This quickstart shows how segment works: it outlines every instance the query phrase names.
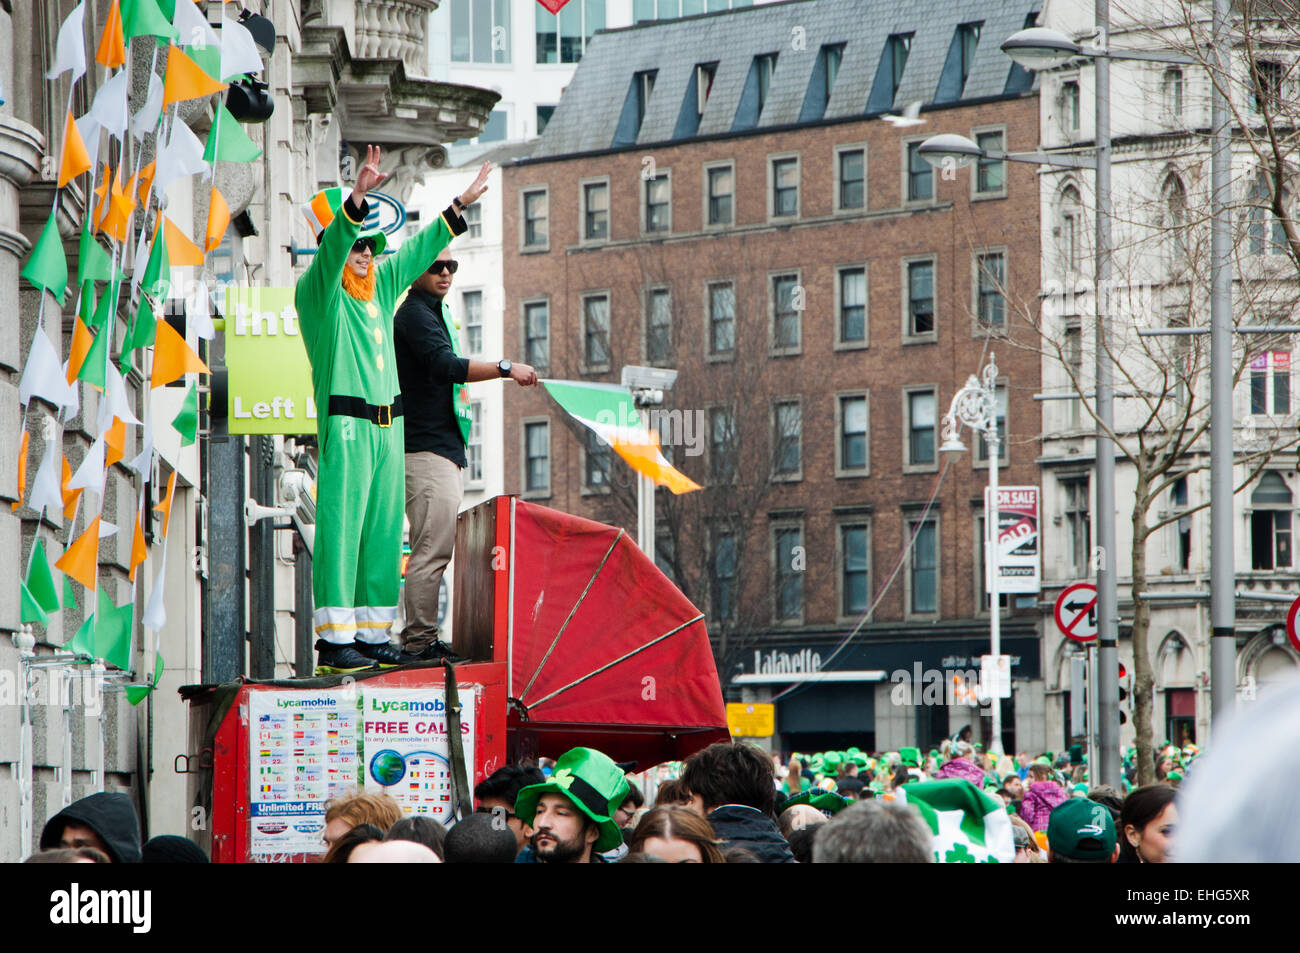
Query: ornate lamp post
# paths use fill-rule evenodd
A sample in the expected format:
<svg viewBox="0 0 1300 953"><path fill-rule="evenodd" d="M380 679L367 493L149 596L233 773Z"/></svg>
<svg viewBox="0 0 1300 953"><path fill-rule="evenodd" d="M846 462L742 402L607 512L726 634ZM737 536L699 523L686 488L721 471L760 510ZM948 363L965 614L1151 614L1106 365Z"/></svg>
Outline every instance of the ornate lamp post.
<svg viewBox="0 0 1300 953"><path fill-rule="evenodd" d="M984 435L989 455L988 492L985 501L984 551L989 596L991 653L995 662L1001 657L1000 634L999 575L997 540L997 500L1000 453L1000 438L998 434L996 388L998 371L994 355L990 353L988 363L982 371L983 383L973 374L953 397L949 410L943 419L943 442L939 451L959 453L967 449L960 439L960 429L963 424ZM1003 754L1002 735L1001 698L995 695L991 700L992 737L989 750L995 758Z"/></svg>

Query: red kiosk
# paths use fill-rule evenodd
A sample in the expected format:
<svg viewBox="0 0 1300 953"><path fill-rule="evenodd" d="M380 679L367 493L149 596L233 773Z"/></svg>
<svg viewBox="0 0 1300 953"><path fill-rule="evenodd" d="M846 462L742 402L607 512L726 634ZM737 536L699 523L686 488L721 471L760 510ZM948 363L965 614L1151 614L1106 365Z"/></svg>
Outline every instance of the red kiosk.
<svg viewBox="0 0 1300 953"><path fill-rule="evenodd" d="M637 761L641 769L683 758L713 742L729 740L724 706L703 616L621 529L508 497L497 497L459 515L457 529L453 649L469 660L454 667L465 761L471 787L506 762L560 754L578 744L598 748L617 761ZM346 787L360 785L394 794L407 810L451 822L455 798L445 735L456 720L446 710L446 672L426 662L355 678L335 677L189 687L191 750L200 752L199 769L191 775L191 805L206 810L210 843L204 843L214 861L313 860L318 856L324 799Z"/></svg>

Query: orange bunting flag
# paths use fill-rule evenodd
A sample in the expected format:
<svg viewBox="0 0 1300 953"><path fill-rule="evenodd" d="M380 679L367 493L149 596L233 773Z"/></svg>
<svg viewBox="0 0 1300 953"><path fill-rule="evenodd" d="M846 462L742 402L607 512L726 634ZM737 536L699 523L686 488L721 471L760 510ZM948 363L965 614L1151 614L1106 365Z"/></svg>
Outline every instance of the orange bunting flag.
<svg viewBox="0 0 1300 953"><path fill-rule="evenodd" d="M30 433L24 429L21 440L18 463L17 498L11 505L11 510L16 511L22 504L25 494L27 459Z"/></svg>
<svg viewBox="0 0 1300 953"><path fill-rule="evenodd" d="M227 88L227 84L219 82L207 74L198 64L175 45L170 45L168 55L168 62L164 82L163 109L175 103L208 96Z"/></svg>
<svg viewBox="0 0 1300 953"><path fill-rule="evenodd" d="M163 514L163 528L162 535L165 540L169 529L170 517L176 481L176 472L174 469L169 477L167 491L165 495L165 500L154 507L154 511Z"/></svg>
<svg viewBox="0 0 1300 953"><path fill-rule="evenodd" d="M119 0L112 0L105 27L97 49L95 58L98 63L112 70L125 64L125 41Z"/></svg>
<svg viewBox="0 0 1300 953"><path fill-rule="evenodd" d="M137 173L139 183L138 194L139 202L142 207L147 206L148 200L156 170L156 160L150 162Z"/></svg>
<svg viewBox="0 0 1300 953"><path fill-rule="evenodd" d="M98 231L98 224L102 219L106 207L108 188L109 190L108 166L101 162L96 180L100 183L93 191L97 198L94 204L94 209L91 221Z"/></svg>
<svg viewBox="0 0 1300 953"><path fill-rule="evenodd" d="M135 208L134 196L123 188L121 180L121 169L120 165L114 177L104 218L100 223L99 228L115 240L120 242L125 241L132 212Z"/></svg>
<svg viewBox="0 0 1300 953"><path fill-rule="evenodd" d="M76 316L70 350L67 374L67 380L70 385L74 383L93 342L93 338L89 329L80 316Z"/></svg>
<svg viewBox="0 0 1300 953"><path fill-rule="evenodd" d="M101 516L96 516L83 533L72 543L56 563L55 567L88 589L94 590L96 581Z"/></svg>
<svg viewBox="0 0 1300 953"><path fill-rule="evenodd" d="M188 235L166 216L162 216L164 226L164 234L170 267L177 267L194 265L201 267L204 263L204 252L190 239Z"/></svg>
<svg viewBox="0 0 1300 953"><path fill-rule="evenodd" d="M128 577L131 582L135 581L137 568L147 559L148 553L144 538L142 512L137 514L131 552Z"/></svg>
<svg viewBox="0 0 1300 953"><path fill-rule="evenodd" d="M69 483L73 474L65 455L62 460L61 490L65 514L72 510L82 492L82 488L70 488Z"/></svg>
<svg viewBox="0 0 1300 953"><path fill-rule="evenodd" d="M115 416L112 424L104 436L106 450L105 465L110 466L123 458L125 450L125 421Z"/></svg>
<svg viewBox="0 0 1300 953"><path fill-rule="evenodd" d="M91 169L92 165L87 149L76 124L72 111L68 110L66 119L58 183L58 188L63 188L74 178Z"/></svg>
<svg viewBox="0 0 1300 953"><path fill-rule="evenodd" d="M159 321L156 326L155 349L151 383L151 389L163 386L190 372L210 374L209 368L179 334L165 321Z"/></svg>
<svg viewBox="0 0 1300 953"><path fill-rule="evenodd" d="M215 186L211 190L210 196L205 241L205 252L210 252L220 245L230 221L230 214L228 205Z"/></svg>

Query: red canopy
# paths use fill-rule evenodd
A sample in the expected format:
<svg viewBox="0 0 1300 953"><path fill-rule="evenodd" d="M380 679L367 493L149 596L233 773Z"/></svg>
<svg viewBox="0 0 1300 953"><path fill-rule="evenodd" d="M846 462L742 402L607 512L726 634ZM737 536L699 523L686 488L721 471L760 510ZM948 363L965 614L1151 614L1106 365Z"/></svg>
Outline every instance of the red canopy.
<svg viewBox="0 0 1300 953"><path fill-rule="evenodd" d="M508 667L510 757L556 756L577 744L597 748L618 761L636 760L642 769L664 761L679 760L712 742L729 740L724 705L702 613L653 564L623 530L509 497L498 497L461 515L458 526L454 650L473 659L505 661Z"/></svg>

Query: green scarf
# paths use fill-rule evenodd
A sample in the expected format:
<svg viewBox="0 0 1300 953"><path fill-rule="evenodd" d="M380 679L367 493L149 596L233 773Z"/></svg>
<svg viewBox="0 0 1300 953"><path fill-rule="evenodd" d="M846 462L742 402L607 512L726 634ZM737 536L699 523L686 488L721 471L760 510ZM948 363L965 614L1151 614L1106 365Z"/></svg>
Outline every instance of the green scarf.
<svg viewBox="0 0 1300 953"><path fill-rule="evenodd" d="M468 444L472 421L470 401L467 386L455 382L452 386L453 406L462 438L463 443ZM462 357L457 326L451 318L449 309L444 298L441 303L441 313L455 356Z"/></svg>

